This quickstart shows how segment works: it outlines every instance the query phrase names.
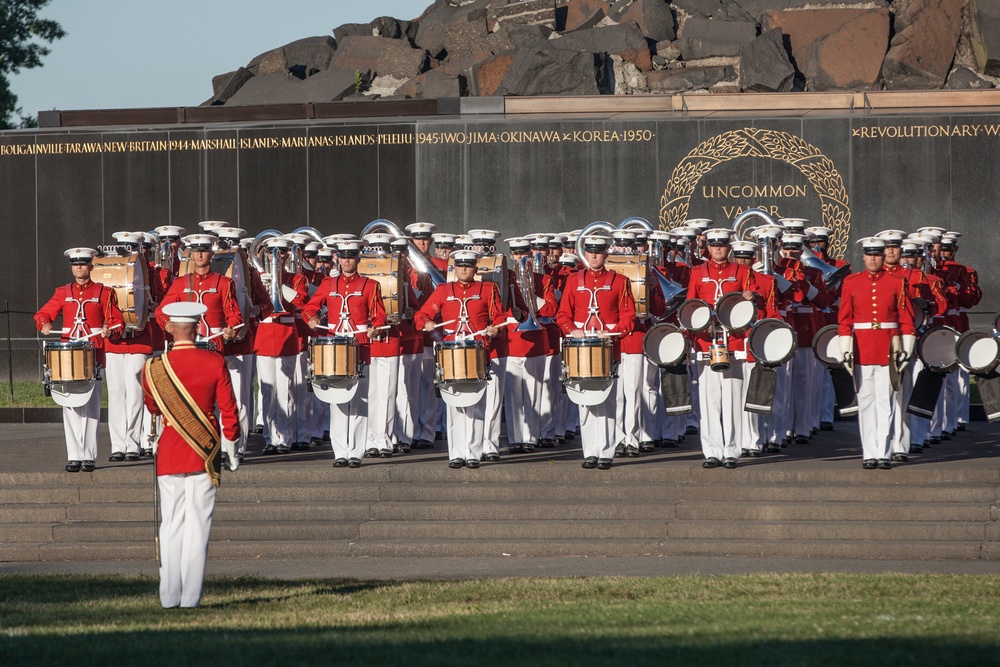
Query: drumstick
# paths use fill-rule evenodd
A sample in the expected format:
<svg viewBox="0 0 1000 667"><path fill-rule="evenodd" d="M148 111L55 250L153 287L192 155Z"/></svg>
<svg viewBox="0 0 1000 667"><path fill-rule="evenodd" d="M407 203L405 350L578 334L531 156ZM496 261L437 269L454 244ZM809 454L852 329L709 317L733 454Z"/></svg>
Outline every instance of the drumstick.
<svg viewBox="0 0 1000 667"><path fill-rule="evenodd" d="M204 340L210 341L224 335L225 332L219 332L219 333L212 335ZM242 323L233 327L234 331L240 329L245 325Z"/></svg>
<svg viewBox="0 0 1000 667"><path fill-rule="evenodd" d="M343 335L355 335L361 333L365 333L368 331L377 331L390 329L392 325L385 325L383 326L370 328L364 332L360 331L340 332ZM332 331L336 331L336 327L332 327L325 325L317 325L317 328Z"/></svg>
<svg viewBox="0 0 1000 667"><path fill-rule="evenodd" d="M85 336L72 339L68 342L78 342L87 340L92 337L93 337L102 333L103 331L99 330ZM110 326L109 330L113 330L121 327L121 325L115 325L111 327Z"/></svg>
<svg viewBox="0 0 1000 667"><path fill-rule="evenodd" d="M63 329L57 330L53 329L48 333L42 335L62 335L70 333L73 330L69 329Z"/></svg>

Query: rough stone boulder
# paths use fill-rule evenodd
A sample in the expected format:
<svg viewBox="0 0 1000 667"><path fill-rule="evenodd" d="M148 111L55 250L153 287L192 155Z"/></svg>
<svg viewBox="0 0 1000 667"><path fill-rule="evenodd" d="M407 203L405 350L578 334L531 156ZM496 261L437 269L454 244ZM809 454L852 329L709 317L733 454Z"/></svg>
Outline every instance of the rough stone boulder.
<svg viewBox="0 0 1000 667"><path fill-rule="evenodd" d="M735 78L735 70L729 66L712 66L700 67L696 66L655 71L646 73L647 83L650 93L673 93L691 90L707 89L716 84Z"/></svg>
<svg viewBox="0 0 1000 667"><path fill-rule="evenodd" d="M544 25L500 24L495 31L488 35L486 41L486 47L494 53L498 53L548 40L553 30Z"/></svg>
<svg viewBox="0 0 1000 667"><path fill-rule="evenodd" d="M673 0L671 4L677 9L691 17L700 18L711 18L732 21L756 22L756 18L747 11L740 5L730 0Z"/></svg>
<svg viewBox="0 0 1000 667"><path fill-rule="evenodd" d="M806 89L812 91L872 89L879 80L883 56L888 48L889 28L889 14L887 9L879 7L874 9L860 8L813 9L766 12L764 29L780 28L790 41L793 63L806 79Z"/></svg>
<svg viewBox="0 0 1000 667"><path fill-rule="evenodd" d="M635 23L645 37L655 42L675 39L674 18L667 0L635 0L626 5L616 4L609 15L611 19L621 24Z"/></svg>
<svg viewBox="0 0 1000 667"><path fill-rule="evenodd" d="M995 88L995 84L988 80L981 78L976 72L965 67L956 67L949 75L945 83L944 88L949 89L991 89Z"/></svg>
<svg viewBox="0 0 1000 667"><path fill-rule="evenodd" d="M436 99L440 97L459 97L467 94L465 79L462 75L454 76L448 75L439 69L435 69L419 75L404 84L397 90L395 94L417 99Z"/></svg>
<svg viewBox="0 0 1000 667"><path fill-rule="evenodd" d="M634 23L629 25L614 25L575 31L556 38L550 39L547 43L547 48L574 51L588 51L594 53L605 52L611 54L619 55L627 51L649 50L648 43Z"/></svg>
<svg viewBox="0 0 1000 667"><path fill-rule="evenodd" d="M250 61L245 68L253 75L283 74L293 70L299 70L295 73L301 78L328 68L337 48L335 40L328 36L315 36L301 39L261 54Z"/></svg>
<svg viewBox="0 0 1000 667"><path fill-rule="evenodd" d="M370 29L369 34L392 39L407 39L412 40L416 35L418 24L412 21L401 21L392 17L380 17L369 23Z"/></svg>
<svg viewBox="0 0 1000 667"><path fill-rule="evenodd" d="M500 0L489 5L487 9L487 21L490 31L495 30L498 25L511 23L525 25L543 25L555 30L556 25L555 0L522 0L518 2L507 2L507 0Z"/></svg>
<svg viewBox="0 0 1000 667"><path fill-rule="evenodd" d="M491 96L495 94L511 67L517 54L514 50L497 54L491 58L471 68L467 77L469 93L474 96Z"/></svg>
<svg viewBox="0 0 1000 667"><path fill-rule="evenodd" d="M419 27L413 40L417 47L424 49L434 58L439 58L445 49L445 42L451 27L459 24L486 20L486 10L489 5L497 0L475 0L455 7L447 2L438 2L426 11L419 21Z"/></svg>
<svg viewBox="0 0 1000 667"><path fill-rule="evenodd" d="M444 44L444 48L448 55L448 59L461 57L482 50L487 39L486 23L481 21L453 25L447 32Z"/></svg>
<svg viewBox="0 0 1000 667"><path fill-rule="evenodd" d="M412 49L407 42L379 37L348 36L340 43L335 56L331 63L332 69L372 71L379 76L386 76L403 81L409 80L426 70L427 54L421 49Z"/></svg>
<svg viewBox="0 0 1000 667"><path fill-rule="evenodd" d="M750 15L755 22L762 23L768 12L775 11L784 11L809 8L841 8L849 6L859 8L888 8L887 0L734 0L722 0L724 4L738 6L740 10Z"/></svg>
<svg viewBox="0 0 1000 667"><path fill-rule="evenodd" d="M961 12L966 0L896 0L894 4L895 16L894 27L895 33L883 62L882 74L887 89L921 89L938 88L943 85L953 62L961 30Z"/></svg>
<svg viewBox="0 0 1000 667"><path fill-rule="evenodd" d="M977 67L986 74L990 76L1000 76L1000 0L976 0L971 16L971 40Z"/></svg>
<svg viewBox="0 0 1000 667"><path fill-rule="evenodd" d="M601 0L562 0L555 9L556 23L555 29L561 32L594 27L599 22L606 17L612 6L612 2Z"/></svg>
<svg viewBox="0 0 1000 667"><path fill-rule="evenodd" d="M338 101L354 93L356 84L356 74L354 70L328 69L302 80L286 74L274 74L252 77L226 102L226 106L240 106ZM361 71L362 78L367 78L369 72Z"/></svg>
<svg viewBox="0 0 1000 667"><path fill-rule="evenodd" d="M349 36L373 36L371 24L353 23L347 23L339 26L333 29L333 35L338 44L345 38Z"/></svg>
<svg viewBox="0 0 1000 667"><path fill-rule="evenodd" d="M238 70L217 76L213 78L213 97L204 104L208 105L219 105L224 104L249 80L254 77L247 69L241 67Z"/></svg>
<svg viewBox="0 0 1000 667"><path fill-rule="evenodd" d="M549 95L596 95L609 92L609 58L604 54L537 47L530 47L520 50L495 94L528 96Z"/></svg>
<svg viewBox="0 0 1000 667"><path fill-rule="evenodd" d="M795 68L791 63L783 42L783 36L780 29L773 29L763 33L744 48L740 62L740 86L744 91L765 92L785 92L792 90L795 74Z"/></svg>
<svg viewBox="0 0 1000 667"><path fill-rule="evenodd" d="M678 43L683 59L687 61L720 56L739 56L744 47L757 37L757 25L751 22L729 21L714 19L688 18L683 25Z"/></svg>

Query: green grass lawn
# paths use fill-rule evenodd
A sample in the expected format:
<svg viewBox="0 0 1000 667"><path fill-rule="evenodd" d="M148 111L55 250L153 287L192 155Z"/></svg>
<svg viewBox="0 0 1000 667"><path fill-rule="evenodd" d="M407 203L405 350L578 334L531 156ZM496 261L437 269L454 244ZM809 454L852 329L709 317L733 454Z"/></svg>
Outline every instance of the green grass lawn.
<svg viewBox="0 0 1000 667"><path fill-rule="evenodd" d="M704 577L511 579L429 582L367 582L339 580L281 582L257 579L214 579L207 582L201 610L164 610L159 607L155 578L0 575L0 665L17 665L241 665L595 665L959 665L986 665L1000 662L1000 576L802 574Z"/></svg>
<svg viewBox="0 0 1000 667"><path fill-rule="evenodd" d="M0 407L59 407L51 398L44 395L44 387L42 382L17 381L13 382L14 390L14 401L10 397L10 384L4 380L0 385ZM102 381L102 407L107 407L107 383Z"/></svg>

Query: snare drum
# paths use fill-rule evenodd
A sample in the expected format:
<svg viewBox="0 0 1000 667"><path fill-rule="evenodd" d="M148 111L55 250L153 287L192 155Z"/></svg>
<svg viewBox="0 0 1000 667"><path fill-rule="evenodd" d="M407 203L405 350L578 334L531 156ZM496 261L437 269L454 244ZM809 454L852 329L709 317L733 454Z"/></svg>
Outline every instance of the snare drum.
<svg viewBox="0 0 1000 667"><path fill-rule="evenodd" d="M54 384L79 383L90 383L96 380L96 360L94 348L91 341L44 342L44 348L45 365L50 382Z"/></svg>
<svg viewBox="0 0 1000 667"><path fill-rule="evenodd" d="M757 308L754 300L747 300L741 292L731 292L720 298L715 306L716 316L720 324L732 334L738 334L746 331L752 326L756 318Z"/></svg>
<svg viewBox="0 0 1000 667"><path fill-rule="evenodd" d="M219 352L219 347L217 343L219 339L209 340L200 339L193 342L196 349L215 352ZM167 343L167 351L170 351L174 349L175 341L171 341Z"/></svg>
<svg viewBox="0 0 1000 667"><path fill-rule="evenodd" d="M406 290L403 284L403 277L399 270L399 257L391 255L366 254L361 256L357 271L361 275L377 281L380 287L383 303L388 321L392 323L398 323L406 306L405 301Z"/></svg>
<svg viewBox="0 0 1000 667"><path fill-rule="evenodd" d="M813 338L813 352L817 359L825 366L829 368L839 368L843 366L843 355L840 348L839 337L839 325L833 324L822 327Z"/></svg>
<svg viewBox="0 0 1000 667"><path fill-rule="evenodd" d="M661 367L673 367L683 363L689 349L689 344L686 336L674 325L667 323L660 323L650 328L643 337L643 350L646 357L654 364Z"/></svg>
<svg viewBox="0 0 1000 667"><path fill-rule="evenodd" d="M613 376L613 346L610 339L597 337L584 337L580 338L563 338L562 343L562 361L567 379L575 380L606 379L610 380Z"/></svg>
<svg viewBox="0 0 1000 667"><path fill-rule="evenodd" d="M918 339L916 353L927 368L941 374L947 374L955 370L958 366L958 358L956 349L959 336L958 332L950 326L937 325L928 328Z"/></svg>
<svg viewBox="0 0 1000 667"><path fill-rule="evenodd" d="M482 342L474 339L466 339L440 342L435 343L434 347L437 383L463 382L476 382L485 381L488 364L486 349Z"/></svg>
<svg viewBox="0 0 1000 667"><path fill-rule="evenodd" d="M331 337L316 337L310 338L309 349L309 379L335 380L361 377L361 366L357 342L353 336L335 336Z"/></svg>
<svg viewBox="0 0 1000 667"><path fill-rule="evenodd" d="M691 332L698 333L708 328L713 319L713 312L708 303L700 299L689 299L680 305L677 312L678 321L683 329Z"/></svg>
<svg viewBox="0 0 1000 667"><path fill-rule="evenodd" d="M956 344L956 354L959 364L971 374L980 375L988 374L997 366L1000 359L1000 341L989 332L978 330L970 330L962 333Z"/></svg>
<svg viewBox="0 0 1000 667"><path fill-rule="evenodd" d="M793 357L797 348L797 334L793 327L784 321L772 317L756 321L747 337L747 347L756 362L762 365L774 367L785 363Z"/></svg>
<svg viewBox="0 0 1000 667"><path fill-rule="evenodd" d="M99 257L93 260L92 280L114 290L123 318L126 330L139 331L145 327L149 313L149 302L146 281L147 269L143 255L135 252L126 257L118 256Z"/></svg>

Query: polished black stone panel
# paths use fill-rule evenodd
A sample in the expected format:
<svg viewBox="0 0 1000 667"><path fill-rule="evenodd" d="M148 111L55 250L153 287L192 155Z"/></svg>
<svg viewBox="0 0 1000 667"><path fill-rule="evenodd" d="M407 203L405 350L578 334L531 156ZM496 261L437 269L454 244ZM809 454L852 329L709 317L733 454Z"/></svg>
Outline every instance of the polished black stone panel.
<svg viewBox="0 0 1000 667"><path fill-rule="evenodd" d="M273 226L286 231L302 225L313 226L325 235L336 233L358 233L365 224L379 217L379 198L391 193L381 193L379 185L380 169L377 140L377 126L373 125L313 128L307 133L314 145L306 150L308 161L307 193L302 203L308 205L308 220L299 224L283 224L276 222ZM388 162L384 169L393 172L394 166Z"/></svg>
<svg viewBox="0 0 1000 667"><path fill-rule="evenodd" d="M232 129L216 129L211 127L204 130L188 131L170 131L170 138L175 147L170 153L170 189L169 224L182 226L192 231L200 220L219 220L242 226L239 204L238 133Z"/></svg>
<svg viewBox="0 0 1000 667"><path fill-rule="evenodd" d="M50 294L40 294L36 278L40 249L44 248L44 260L66 268L55 254L55 249L39 238L36 214L34 156L11 156L0 159L0 219L5 241L0 244L0 263L3 267L4 287L0 292L0 311L6 306L13 311L9 317L11 338L35 337L35 327L31 316ZM7 336L7 315L0 315L0 325ZM0 138L0 146L10 145L11 141Z"/></svg>
<svg viewBox="0 0 1000 667"><path fill-rule="evenodd" d="M129 150L105 151L102 159L103 177L103 201L104 233L103 243L110 244L114 242L110 235L118 231L147 231L161 225L170 224L170 194L172 185L170 175L171 151L162 149L162 144L168 141L169 135L165 132L142 133L140 141L136 141L138 135L103 134L102 139L106 145L120 145L128 141Z"/></svg>
<svg viewBox="0 0 1000 667"><path fill-rule="evenodd" d="M240 226L252 233L269 228L289 231L309 224L309 163L307 151L291 141L309 134L304 127L284 127L272 129L246 129L238 131L238 209Z"/></svg>

